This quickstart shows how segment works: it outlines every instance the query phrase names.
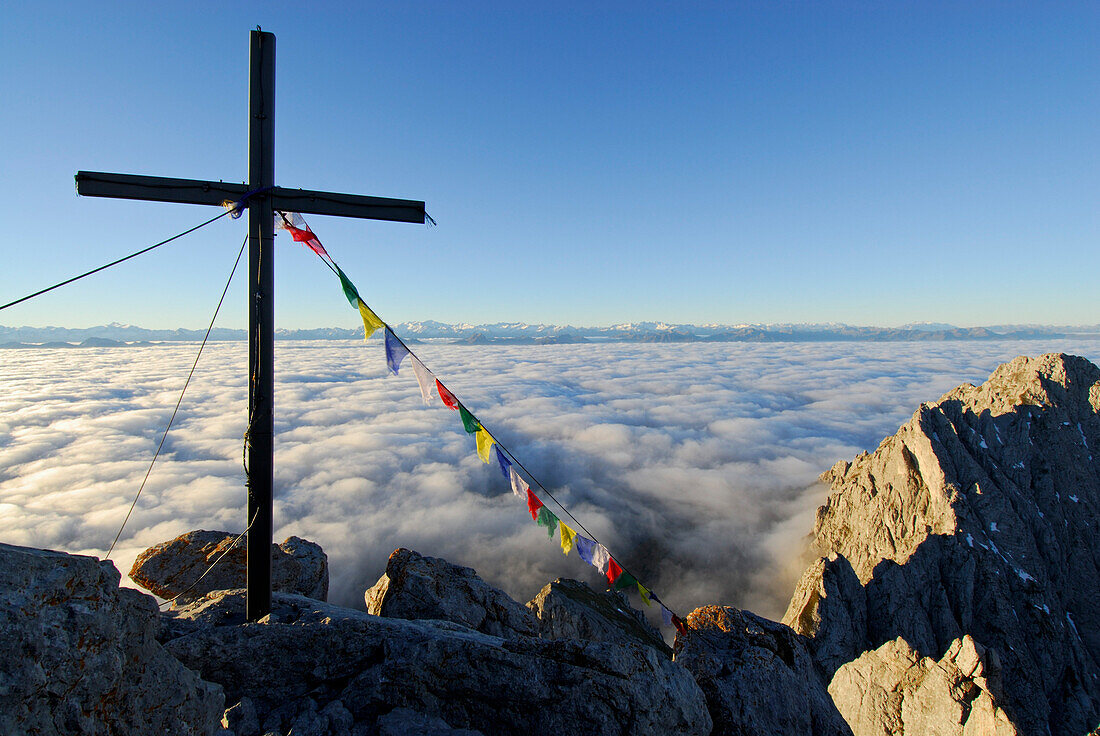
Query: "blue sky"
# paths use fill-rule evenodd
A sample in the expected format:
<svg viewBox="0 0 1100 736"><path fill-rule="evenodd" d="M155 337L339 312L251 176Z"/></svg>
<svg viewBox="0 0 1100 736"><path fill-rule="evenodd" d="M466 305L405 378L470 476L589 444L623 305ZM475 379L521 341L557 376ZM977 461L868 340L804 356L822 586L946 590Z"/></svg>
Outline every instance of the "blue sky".
<svg viewBox="0 0 1100 736"><path fill-rule="evenodd" d="M600 3L281 3L95 3L8 4L0 13L0 136L5 144L0 210L5 224L1 303L172 235L215 213L202 207L77 197L71 176L79 169L242 181L246 174L247 39L256 24L277 35L276 180L286 186L423 199L439 228L312 217L315 231L384 320L503 321L597 324L643 320L705 323L824 321L890 325L923 319L961 324L1096 323L1100 90L1100 9L1095 3ZM205 325L244 233L244 222L225 219L191 237L0 315L0 324L87 326L114 321L157 327ZM277 254L277 322L280 327L353 326L358 322L328 270L283 236ZM219 325L245 325L243 279L240 275Z"/></svg>

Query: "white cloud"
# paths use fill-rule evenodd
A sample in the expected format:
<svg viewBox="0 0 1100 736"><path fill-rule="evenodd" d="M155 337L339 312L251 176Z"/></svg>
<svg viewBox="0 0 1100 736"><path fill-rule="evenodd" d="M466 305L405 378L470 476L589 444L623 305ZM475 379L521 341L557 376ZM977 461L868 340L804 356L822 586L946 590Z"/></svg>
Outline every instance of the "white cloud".
<svg viewBox="0 0 1100 736"><path fill-rule="evenodd" d="M825 491L814 479L833 463L874 447L925 402L964 381L981 382L1000 361L1057 348L1100 359L1100 341L943 343L477 346L413 345L422 359L551 492L636 575L682 613L707 602L744 606L773 617L781 615L798 569L797 557ZM277 343L276 542L294 534L319 542L330 556L333 601L361 607L362 592L380 576L390 552L400 545L469 566L522 601L554 577L600 578L533 523L494 464L482 465L455 412L423 405L411 368L389 377L380 343ZM179 344L145 348L5 351L0 364L0 541L102 555L115 535L153 454L197 345ZM240 448L245 420L245 343L209 345L172 433L113 557L124 573L140 550L194 528L243 529L245 498Z"/></svg>

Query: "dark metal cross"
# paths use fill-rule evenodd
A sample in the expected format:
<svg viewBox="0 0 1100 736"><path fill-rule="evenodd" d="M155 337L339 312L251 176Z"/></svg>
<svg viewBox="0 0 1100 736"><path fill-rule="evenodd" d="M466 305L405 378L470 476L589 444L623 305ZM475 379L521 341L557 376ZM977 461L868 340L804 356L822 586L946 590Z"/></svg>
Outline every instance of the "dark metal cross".
<svg viewBox="0 0 1100 736"><path fill-rule="evenodd" d="M248 209L249 271L249 408L247 456L248 515L247 520L247 618L253 622L271 611L273 444L273 321L274 210L404 222L425 223L424 202L284 188L274 186L274 141L275 35L258 30L250 32L250 80L249 91L248 184L242 184L80 171L76 175L77 192L81 195L222 206L225 201L244 201Z"/></svg>

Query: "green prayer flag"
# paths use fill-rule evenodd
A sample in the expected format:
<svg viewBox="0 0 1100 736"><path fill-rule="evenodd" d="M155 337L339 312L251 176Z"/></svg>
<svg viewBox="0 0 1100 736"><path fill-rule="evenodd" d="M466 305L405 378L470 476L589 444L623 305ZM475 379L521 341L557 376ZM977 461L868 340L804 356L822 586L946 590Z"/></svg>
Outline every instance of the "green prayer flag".
<svg viewBox="0 0 1100 736"><path fill-rule="evenodd" d="M558 518L543 505L539 510L536 521L537 525L546 527L548 530L548 535L552 538L557 527L558 523Z"/></svg>
<svg viewBox="0 0 1100 736"><path fill-rule="evenodd" d="M630 574L624 571L615 581L614 586L616 590L622 590L627 588L634 587L638 584L638 581Z"/></svg>
<svg viewBox="0 0 1100 736"><path fill-rule="evenodd" d="M356 288L337 265L336 271L342 286L345 295L352 307L358 309L360 298Z"/></svg>
<svg viewBox="0 0 1100 736"><path fill-rule="evenodd" d="M466 432L472 434L476 434L481 427L479 421L460 403L458 408L461 416L462 422Z"/></svg>

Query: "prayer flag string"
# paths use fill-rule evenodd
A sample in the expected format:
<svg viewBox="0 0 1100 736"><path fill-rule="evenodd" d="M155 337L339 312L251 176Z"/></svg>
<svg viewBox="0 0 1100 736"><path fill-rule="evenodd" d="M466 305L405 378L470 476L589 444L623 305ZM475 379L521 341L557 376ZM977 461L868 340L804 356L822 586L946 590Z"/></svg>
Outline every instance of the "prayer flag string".
<svg viewBox="0 0 1100 736"><path fill-rule="evenodd" d="M579 533L550 511L517 471L516 465L534 480L533 476L482 424L424 364L392 330L361 298L357 289L320 242L300 213L276 212L276 228L286 230L296 242L300 242L313 251L338 278L343 292L350 305L359 312L364 326L364 340L368 340L375 331L383 330L384 344L387 369L397 376L403 361L407 357L415 375L425 405L433 404L433 396L444 406L459 413L465 431L474 436L477 456L486 465L495 460L503 476L508 480L514 495L525 501L533 521L546 529L551 539L557 530L563 553L567 555L574 549L582 560L595 568L606 577L609 589L622 590L635 589L646 606L657 603L664 624L675 628L678 633L686 634L686 627L681 619L613 557L604 545ZM546 488L536 481L536 485L550 497L587 534L587 530Z"/></svg>

